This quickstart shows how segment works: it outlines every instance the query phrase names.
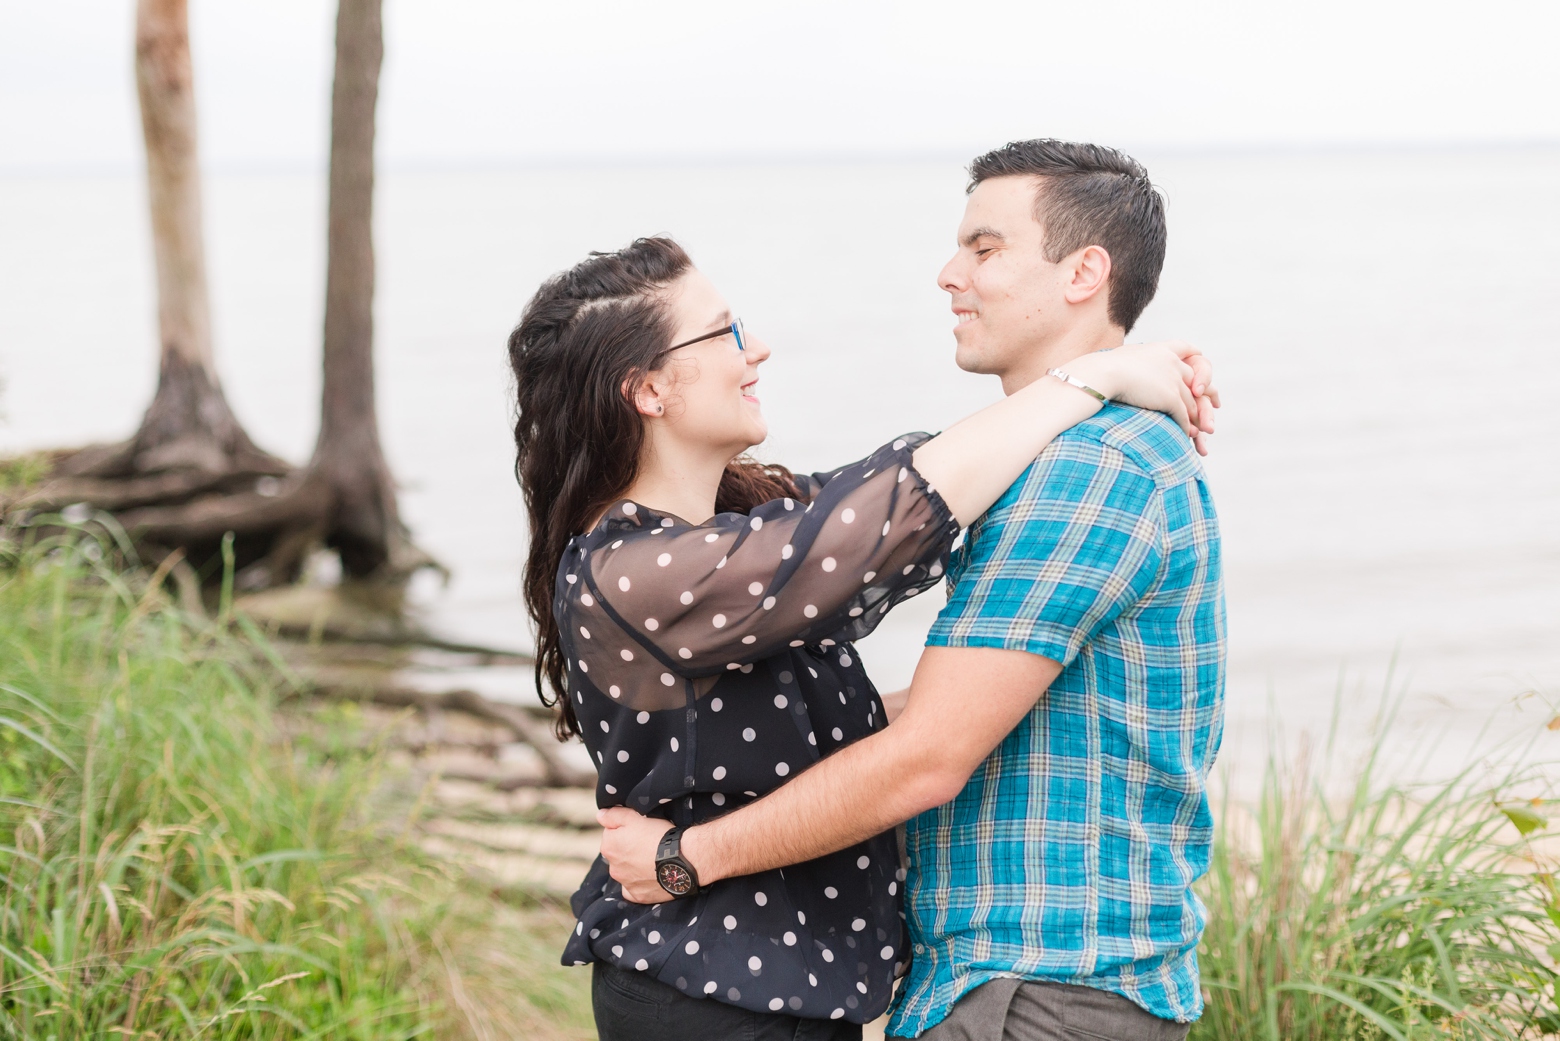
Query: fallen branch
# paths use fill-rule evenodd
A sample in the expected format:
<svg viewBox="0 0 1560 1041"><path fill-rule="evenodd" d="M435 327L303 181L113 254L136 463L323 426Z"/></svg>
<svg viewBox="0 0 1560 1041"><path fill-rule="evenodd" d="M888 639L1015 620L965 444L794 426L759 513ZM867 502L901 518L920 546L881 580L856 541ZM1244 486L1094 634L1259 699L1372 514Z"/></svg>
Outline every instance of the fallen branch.
<svg viewBox="0 0 1560 1041"><path fill-rule="evenodd" d="M59 477L27 491L10 504L11 508L35 511L57 511L77 503L89 503L95 508L112 513L146 506L179 504L201 495L234 493L254 490L261 481L276 482L283 474L274 470L213 473L204 471L173 471L118 479L94 477Z"/></svg>
<svg viewBox="0 0 1560 1041"><path fill-rule="evenodd" d="M519 650L452 640L431 633L406 617L402 590L380 584L344 583L332 588L293 586L247 594L237 599L236 609L250 618L259 628L276 636L313 643L320 640L341 644L361 644L384 647L422 647L483 657L485 664L533 665L533 656Z"/></svg>
<svg viewBox="0 0 1560 1041"><path fill-rule="evenodd" d="M563 757L550 723L534 715L524 707L492 701L474 691L463 689L433 693L398 685L313 684L307 692L320 696L349 700L365 701L395 707L414 707L424 710L455 710L505 726L520 740L535 750L546 768L546 784L551 787L595 787L596 772L578 769ZM503 789L524 786L524 781L504 781L497 786Z"/></svg>

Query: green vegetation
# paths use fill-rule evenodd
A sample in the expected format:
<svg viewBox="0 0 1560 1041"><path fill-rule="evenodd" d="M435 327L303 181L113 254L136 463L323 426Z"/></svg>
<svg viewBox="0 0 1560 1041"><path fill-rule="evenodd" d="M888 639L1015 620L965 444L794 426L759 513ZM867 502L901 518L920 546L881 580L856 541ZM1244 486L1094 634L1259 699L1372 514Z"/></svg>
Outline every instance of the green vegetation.
<svg viewBox="0 0 1560 1041"><path fill-rule="evenodd" d="M33 453L7 458L0 458L0 496L20 493L42 480L49 470L49 461L46 456L40 453Z"/></svg>
<svg viewBox="0 0 1560 1041"><path fill-rule="evenodd" d="M185 617L164 594L157 576L107 567L116 547L75 531L23 547L14 532L0 531L0 1038L482 1038L590 1038L589 976L556 965L569 916L557 907L495 900L419 854L407 838L419 806L387 793L385 756L351 734L352 711L335 708L328 728L273 727L282 673L259 633ZM1435 787L1386 783L1373 756L1341 799L1302 767L1272 763L1255 806L1223 806L1213 868L1201 888L1211 914L1201 957L1208 1009L1191 1034L1200 1041L1299 1041L1540 1038L1560 1034L1560 888L1544 850L1543 775L1468 773Z"/></svg>
<svg viewBox="0 0 1560 1041"><path fill-rule="evenodd" d="M23 547L15 532L0 531L0 1037L36 1040L118 1036L144 1038L534 1038L591 1036L587 974L562 970L556 960L569 920L559 908L497 903L418 854L406 840L413 810L385 801L384 755L347 740L283 739L272 725L278 670L256 664L264 640L183 616L162 593L160 577L109 569L104 544L76 532Z"/></svg>
<svg viewBox="0 0 1560 1041"><path fill-rule="evenodd" d="M1493 778L1480 767L1438 785L1410 786L1386 782L1380 777L1380 740L1342 799L1305 768L1270 761L1260 799L1250 809L1226 805L1221 813L1212 869L1201 887L1210 917L1200 956L1208 1008L1190 1036L1198 1041L1292 1041L1540 1038L1560 1033L1555 962L1560 950L1560 902L1551 862L1534 843L1546 823L1532 794L1547 787L1540 771L1504 772ZM1520 791L1530 799L1504 801Z"/></svg>

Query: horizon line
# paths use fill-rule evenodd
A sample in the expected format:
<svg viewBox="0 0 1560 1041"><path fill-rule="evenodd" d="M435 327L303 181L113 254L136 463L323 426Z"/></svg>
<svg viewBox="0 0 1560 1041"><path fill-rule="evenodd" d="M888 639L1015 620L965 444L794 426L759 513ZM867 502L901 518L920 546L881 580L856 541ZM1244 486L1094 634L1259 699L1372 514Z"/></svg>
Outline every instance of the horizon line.
<svg viewBox="0 0 1560 1041"><path fill-rule="evenodd" d="M377 167L381 173L440 173L574 169L697 168L814 165L878 165L944 162L967 163L978 151L948 147L933 148L738 150L723 152L561 152L532 155L406 156L377 158ZM1560 148L1560 138L1512 138L1385 141L1346 140L1293 141L1216 141L1183 143L1146 141L1118 146L1130 154L1166 158L1252 157L1289 155L1396 154L1545 151ZM142 173L141 161L0 163L0 178L23 178L117 176ZM328 171L325 157L306 159L224 159L202 161L202 171L209 175L323 175Z"/></svg>

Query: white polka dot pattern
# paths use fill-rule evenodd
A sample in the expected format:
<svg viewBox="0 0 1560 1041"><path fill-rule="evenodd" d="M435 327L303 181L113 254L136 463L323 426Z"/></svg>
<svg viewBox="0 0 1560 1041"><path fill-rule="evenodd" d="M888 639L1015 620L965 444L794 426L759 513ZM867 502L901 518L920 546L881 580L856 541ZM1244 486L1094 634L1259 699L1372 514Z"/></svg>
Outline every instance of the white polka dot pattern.
<svg viewBox="0 0 1560 1041"><path fill-rule="evenodd" d="M615 504L595 530L572 541L559 570L557 615L575 708L591 755L599 764L598 801L694 823L762 796L827 753L880 727L874 691L852 647L893 605L937 582L956 527L940 499L928 493L910 461L917 436L832 473L798 477L799 498L781 499L694 525L628 501ZM722 883L699 898L646 907L625 904L602 866L593 867L573 905L581 910L564 963L606 959L628 971L652 972L690 995L702 994L756 1012L869 1021L886 1007L903 950L893 834L869 840L838 856Z"/></svg>

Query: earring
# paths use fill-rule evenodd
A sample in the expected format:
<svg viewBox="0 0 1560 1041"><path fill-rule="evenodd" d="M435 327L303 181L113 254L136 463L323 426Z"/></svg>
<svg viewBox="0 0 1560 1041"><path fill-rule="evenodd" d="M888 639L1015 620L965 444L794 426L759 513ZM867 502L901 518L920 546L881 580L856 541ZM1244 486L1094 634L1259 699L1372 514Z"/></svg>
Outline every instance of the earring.
<svg viewBox="0 0 1560 1041"><path fill-rule="evenodd" d="M656 411L658 415L663 414L664 412L664 405L658 405Z"/></svg>

